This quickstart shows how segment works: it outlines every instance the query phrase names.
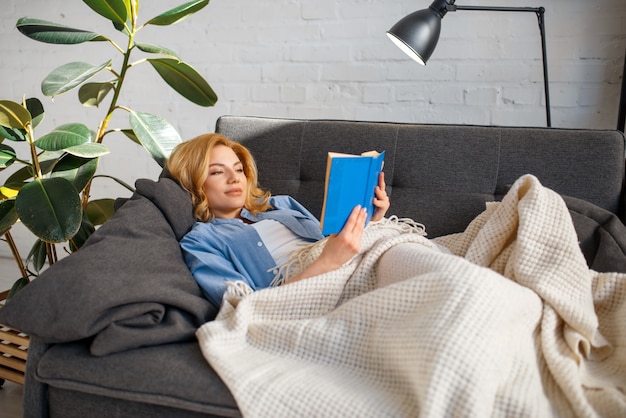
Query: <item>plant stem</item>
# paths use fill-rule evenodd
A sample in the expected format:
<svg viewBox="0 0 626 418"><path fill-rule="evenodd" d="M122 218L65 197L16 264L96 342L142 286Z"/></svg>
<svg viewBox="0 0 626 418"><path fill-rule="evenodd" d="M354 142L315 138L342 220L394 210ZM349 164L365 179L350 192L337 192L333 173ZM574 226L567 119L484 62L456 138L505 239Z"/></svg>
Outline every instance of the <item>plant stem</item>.
<svg viewBox="0 0 626 418"><path fill-rule="evenodd" d="M97 143L102 143L104 137L109 123L114 111L117 107L117 102L119 98L125 78L127 70L131 67L129 65L130 55L134 44L134 40L136 29L136 5L134 1L131 1L132 27L129 31L128 40L126 51L122 51L124 55L123 61L117 84L114 90L114 94L105 117L99 125L95 141ZM83 202L82 204L83 208L86 208L89 200L91 187L93 178L84 188L82 198Z"/></svg>
<svg viewBox="0 0 626 418"><path fill-rule="evenodd" d="M31 124L27 124L27 132L29 145L31 154L31 158L33 162L35 170L34 177L38 179L42 178L42 174L40 166L36 148L34 144L34 130Z"/></svg>
<svg viewBox="0 0 626 418"><path fill-rule="evenodd" d="M18 250L10 232L11 231L7 231L4 235L9 246L20 271L21 276L28 281L30 281L29 277Z"/></svg>
<svg viewBox="0 0 626 418"><path fill-rule="evenodd" d="M56 252L56 248L54 244L50 243L45 243L46 252L48 260L49 265L52 266L57 260L58 262L58 257Z"/></svg>

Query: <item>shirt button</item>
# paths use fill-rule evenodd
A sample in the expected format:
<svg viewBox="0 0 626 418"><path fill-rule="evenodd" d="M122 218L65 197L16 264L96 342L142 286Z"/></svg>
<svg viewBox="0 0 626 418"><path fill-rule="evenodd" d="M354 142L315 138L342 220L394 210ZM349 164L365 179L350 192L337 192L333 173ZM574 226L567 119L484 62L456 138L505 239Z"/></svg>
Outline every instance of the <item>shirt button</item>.
<svg viewBox="0 0 626 418"><path fill-rule="evenodd" d="M273 271L272 269L272 273L275 275L278 274L278 269L274 269Z"/></svg>
<svg viewBox="0 0 626 418"><path fill-rule="evenodd" d="M258 243L257 241L257 246L260 247L264 246L263 245L263 244L260 240Z"/></svg>

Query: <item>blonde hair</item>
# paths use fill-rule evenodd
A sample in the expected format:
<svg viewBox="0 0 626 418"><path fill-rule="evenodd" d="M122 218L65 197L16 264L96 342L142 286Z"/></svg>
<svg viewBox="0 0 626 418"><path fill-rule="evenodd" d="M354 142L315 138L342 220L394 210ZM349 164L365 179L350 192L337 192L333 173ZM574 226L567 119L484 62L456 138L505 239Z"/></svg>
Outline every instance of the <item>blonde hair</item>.
<svg viewBox="0 0 626 418"><path fill-rule="evenodd" d="M191 194L195 218L202 222L207 222L215 217L210 207L211 205L203 189L204 183L209 174L209 160L214 146L223 145L232 149L242 163L247 182L246 198L243 207L255 214L266 211L272 207L268 203L271 194L258 187L258 170L253 157L249 150L243 145L217 133L208 133L178 144L172 152L166 163L166 167L173 178L177 180L180 185Z"/></svg>

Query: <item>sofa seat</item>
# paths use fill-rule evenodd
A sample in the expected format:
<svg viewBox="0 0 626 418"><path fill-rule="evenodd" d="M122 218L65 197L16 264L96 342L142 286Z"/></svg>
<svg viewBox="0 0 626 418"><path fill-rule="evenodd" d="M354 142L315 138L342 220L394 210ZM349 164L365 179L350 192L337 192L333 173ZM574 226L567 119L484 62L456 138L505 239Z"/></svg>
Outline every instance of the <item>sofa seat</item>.
<svg viewBox="0 0 626 418"><path fill-rule="evenodd" d="M36 371L36 379L49 386L49 400L62 399L62 402L51 402L50 417L74 417L73 411L82 411L80 417L85 418L86 403L97 405L98 416L118 416L118 411L124 411L124 416L157 416L170 417L217 416L236 417L241 416L232 395L203 357L196 341L140 348L101 357L91 356L87 340L53 345L42 357ZM81 396L70 400L65 396L68 390ZM130 406L135 413L128 414ZM101 410L107 408L106 414Z"/></svg>

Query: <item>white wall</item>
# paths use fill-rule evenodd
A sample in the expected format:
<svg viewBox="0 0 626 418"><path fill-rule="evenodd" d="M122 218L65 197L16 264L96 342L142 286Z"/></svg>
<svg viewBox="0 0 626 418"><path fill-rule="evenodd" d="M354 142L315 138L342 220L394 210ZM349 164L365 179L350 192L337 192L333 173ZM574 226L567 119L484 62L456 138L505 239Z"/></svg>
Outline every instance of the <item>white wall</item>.
<svg viewBox="0 0 626 418"><path fill-rule="evenodd" d="M432 0L213 0L205 9L172 27L147 27L137 41L163 45L172 49L204 75L220 98L214 108L201 108L185 100L166 86L147 64L132 70L127 85L121 103L136 110L158 114L173 123L185 139L213 129L216 119L223 114L410 122L545 126L540 40L536 15L528 13L458 11L445 16L439 45L425 68L414 63L389 41L384 32L409 12L427 7ZM614 129L617 124L617 109L626 42L626 2L622 0L458 0L457 5L545 7L547 42L553 127ZM82 108L74 90L51 101L40 93L40 81L53 69L70 61L84 61L96 64L114 58L119 66L119 55L106 42L70 46L46 45L26 38L14 28L18 17L29 16L102 33L123 42L108 22L96 15L81 0L4 0L0 20L0 99L20 100L23 95L40 97L47 109L47 119L38 131L40 135L65 122L85 122L95 131L105 109ZM111 135L106 143L114 152L101 160L101 171L115 175L132 184L139 177L156 177L160 168L137 147L122 136ZM181 4L187 0L142 1L140 22ZM129 194L111 182L98 181L94 195L110 197ZM113 126L127 127L126 116L121 111L114 120ZM32 241L18 233L18 239L26 252ZM0 244L0 256L9 252ZM0 172L2 183L8 174Z"/></svg>

